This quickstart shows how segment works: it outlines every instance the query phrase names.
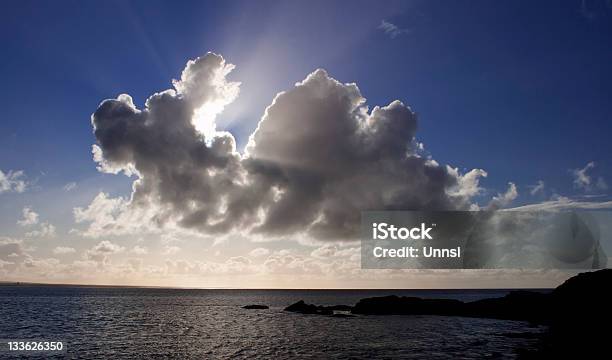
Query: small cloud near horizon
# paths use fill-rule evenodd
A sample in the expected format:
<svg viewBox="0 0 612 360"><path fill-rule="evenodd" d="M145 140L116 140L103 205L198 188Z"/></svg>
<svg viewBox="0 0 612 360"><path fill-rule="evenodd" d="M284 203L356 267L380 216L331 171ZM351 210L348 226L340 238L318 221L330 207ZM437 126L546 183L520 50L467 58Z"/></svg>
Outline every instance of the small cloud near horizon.
<svg viewBox="0 0 612 360"><path fill-rule="evenodd" d="M544 193L545 185L544 181L543 180L539 180L535 185L531 185L527 187L530 188L530 194L533 196L537 195L539 193Z"/></svg>
<svg viewBox="0 0 612 360"><path fill-rule="evenodd" d="M39 221L39 214L34 211L33 211L31 207L26 206L22 210L22 219L17 221L17 224L21 226L28 226L37 224Z"/></svg>
<svg viewBox="0 0 612 360"><path fill-rule="evenodd" d="M53 250L53 254L58 255L68 254L75 253L76 251L75 249L71 247L59 246Z"/></svg>
<svg viewBox="0 0 612 360"><path fill-rule="evenodd" d="M591 161L582 168L574 169L571 170L571 173L574 178L573 182L575 188L585 191L602 190L607 190L608 186L605 180L600 176L596 178L589 174L590 170L594 169L596 165L595 162Z"/></svg>

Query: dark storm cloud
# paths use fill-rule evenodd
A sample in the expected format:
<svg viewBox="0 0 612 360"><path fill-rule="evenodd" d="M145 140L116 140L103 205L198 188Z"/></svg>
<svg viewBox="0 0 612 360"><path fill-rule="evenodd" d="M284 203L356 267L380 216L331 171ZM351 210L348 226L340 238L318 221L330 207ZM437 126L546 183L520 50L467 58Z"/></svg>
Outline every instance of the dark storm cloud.
<svg viewBox="0 0 612 360"><path fill-rule="evenodd" d="M438 165L435 161L420 156L415 138L417 119L411 109L399 101L369 111L356 84L343 84L333 79L323 70L317 70L290 90L278 94L266 110L250 140L244 156L235 151L235 140L230 133L219 133L207 139L194 125L202 108L230 103L237 93L238 84L225 81L225 77L233 67L216 54L210 54L189 62L175 88L150 96L143 110L137 110L128 94L104 101L92 116L95 137L94 156L101 171L137 175L129 208L156 208L152 221L160 225L171 221L183 227L210 233L249 229L253 233L265 235L290 235L303 232L320 239L349 239L357 234L361 210L404 209L467 209L470 205L470 197L478 192L478 178L487 174L480 169L461 176L456 169Z"/></svg>

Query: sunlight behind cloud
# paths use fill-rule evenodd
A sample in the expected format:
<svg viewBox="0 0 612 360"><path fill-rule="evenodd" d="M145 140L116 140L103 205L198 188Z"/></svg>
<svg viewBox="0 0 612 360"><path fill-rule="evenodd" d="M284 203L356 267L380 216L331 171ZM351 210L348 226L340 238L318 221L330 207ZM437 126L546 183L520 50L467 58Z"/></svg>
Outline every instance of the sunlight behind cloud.
<svg viewBox="0 0 612 360"><path fill-rule="evenodd" d="M217 132L216 125L216 116L221 113L225 107L227 103L225 99L221 99L206 103L194 112L194 116L192 120L193 124L198 132L204 135L207 145L210 145Z"/></svg>

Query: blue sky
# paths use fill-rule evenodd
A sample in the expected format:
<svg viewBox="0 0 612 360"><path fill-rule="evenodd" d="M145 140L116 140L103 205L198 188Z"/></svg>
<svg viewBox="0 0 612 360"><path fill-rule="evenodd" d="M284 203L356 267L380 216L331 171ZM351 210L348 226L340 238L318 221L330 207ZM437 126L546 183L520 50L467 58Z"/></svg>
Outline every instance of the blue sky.
<svg viewBox="0 0 612 360"><path fill-rule="evenodd" d="M612 129L612 78L610 37L612 33L611 10L596 1L588 1L596 15L591 19L581 13L581 1L545 1L457 2L391 2L382 6L371 3L338 2L290 3L258 2L182 2L138 1L116 2L11 2L3 13L1 34L5 56L0 59L2 76L7 85L0 90L3 108L0 161L4 169L22 168L32 177L44 171L37 183L54 186L98 175L88 152L93 139L88 118L101 100L129 92L140 106L152 92L169 87L169 80L178 76L186 60L213 50L237 66L231 77L243 83L239 109L222 115L218 126L231 129L242 146L275 93L302 79L309 72L321 66L342 82L356 82L370 104L383 104L397 98L410 105L420 116L418 136L438 161L463 168L481 167L489 172L487 187L503 188L508 180L524 186L541 179L562 194L572 190L572 181L566 181L568 171L594 160L602 176L610 178L609 156L612 144L608 139ZM378 28L382 18L410 32L391 39Z"/></svg>
<svg viewBox="0 0 612 360"><path fill-rule="evenodd" d="M480 204L515 182L519 193L514 206L544 201L555 195L573 197L594 196L608 201L607 187L577 188L574 170L595 163L588 170L589 177L604 184L612 182L610 135L612 131L612 3L608 1L390 1L386 2L324 1L212 1L86 1L7 1L0 16L0 37L3 47L0 74L6 85L0 89L2 116L0 124L0 171L23 170L28 182L27 192L0 194L0 223L8 236L20 236L15 224L24 206L32 206L66 233L71 227L73 207L86 207L100 190L115 196L129 196L131 179L98 172L90 152L95 140L89 118L101 101L128 92L139 108L152 93L171 87L170 79L179 78L186 61L213 50L237 67L228 78L242 83L239 98L217 117L217 129L231 131L241 151L275 94L291 87L319 67L341 82L356 82L371 107L399 99L419 115L417 138L437 161L467 171L476 167L488 171ZM396 26L399 32L395 37L380 27L383 20ZM545 189L531 196L529 186L543 180ZM61 189L71 181L77 184L69 193Z"/></svg>

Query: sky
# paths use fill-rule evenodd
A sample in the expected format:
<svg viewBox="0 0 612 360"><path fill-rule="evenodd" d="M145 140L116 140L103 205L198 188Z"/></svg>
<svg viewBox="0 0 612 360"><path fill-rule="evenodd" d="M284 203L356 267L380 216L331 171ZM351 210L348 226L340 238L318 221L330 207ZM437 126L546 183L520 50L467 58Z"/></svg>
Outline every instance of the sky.
<svg viewBox="0 0 612 360"><path fill-rule="evenodd" d="M604 0L569 1L401 1L367 2L345 1L116 1L7 1L0 17L0 34L4 56L0 57L0 73L6 85L0 89L0 280L203 287L466 287L553 286L566 277L566 273L521 271L433 272L360 270L358 245L351 233L361 209L433 209L610 207L612 108L612 2Z"/></svg>

